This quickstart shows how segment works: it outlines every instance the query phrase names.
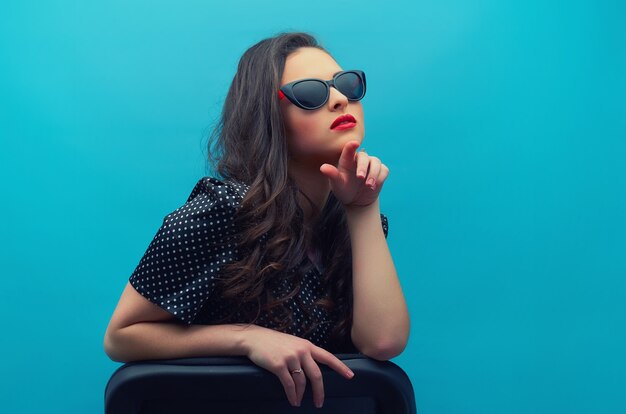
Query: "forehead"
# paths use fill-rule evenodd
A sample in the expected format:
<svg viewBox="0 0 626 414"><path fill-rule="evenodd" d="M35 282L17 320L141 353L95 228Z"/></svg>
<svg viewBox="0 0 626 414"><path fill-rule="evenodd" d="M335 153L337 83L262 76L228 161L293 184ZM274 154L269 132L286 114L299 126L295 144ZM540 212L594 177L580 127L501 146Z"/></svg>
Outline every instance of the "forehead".
<svg viewBox="0 0 626 414"><path fill-rule="evenodd" d="M302 47L291 53L286 59L282 79L280 85L304 78L318 78L327 80L332 78L334 74L342 70L342 69L329 54L316 48L308 47Z"/></svg>

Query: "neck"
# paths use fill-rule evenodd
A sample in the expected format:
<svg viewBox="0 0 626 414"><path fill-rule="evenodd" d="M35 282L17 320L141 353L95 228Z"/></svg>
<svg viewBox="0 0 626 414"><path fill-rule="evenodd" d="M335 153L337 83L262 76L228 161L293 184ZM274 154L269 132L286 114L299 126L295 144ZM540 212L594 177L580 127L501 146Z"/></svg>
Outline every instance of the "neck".
<svg viewBox="0 0 626 414"><path fill-rule="evenodd" d="M318 217L326 203L331 190L328 178L319 171L319 166L310 166L293 163L290 159L289 168L289 176L293 179L300 190L298 193L298 202L304 213L305 218L305 223L309 223Z"/></svg>

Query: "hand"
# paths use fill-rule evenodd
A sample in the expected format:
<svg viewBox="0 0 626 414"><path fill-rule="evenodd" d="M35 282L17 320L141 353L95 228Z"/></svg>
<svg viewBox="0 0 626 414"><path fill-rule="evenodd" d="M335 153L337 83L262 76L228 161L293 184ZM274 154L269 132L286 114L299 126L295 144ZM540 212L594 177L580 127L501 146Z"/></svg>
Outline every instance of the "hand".
<svg viewBox="0 0 626 414"><path fill-rule="evenodd" d="M356 153L356 148L360 145L358 141L353 140L346 143L342 151L337 167L326 163L320 166L320 171L330 180L331 188L336 198L343 203L344 206L365 206L370 204L376 200L389 173L389 169L377 157L369 156L363 151Z"/></svg>
<svg viewBox="0 0 626 414"><path fill-rule="evenodd" d="M285 390L288 399L293 406L300 406L306 386L306 376L311 380L313 400L320 408L324 400L323 381L321 371L316 362L321 362L338 372L347 379L352 378L353 374L349 374L350 370L345 364L331 353L305 339L299 337L256 325L255 324L245 340L244 346L248 357L253 363L277 375ZM302 369L301 373L291 373L298 369Z"/></svg>

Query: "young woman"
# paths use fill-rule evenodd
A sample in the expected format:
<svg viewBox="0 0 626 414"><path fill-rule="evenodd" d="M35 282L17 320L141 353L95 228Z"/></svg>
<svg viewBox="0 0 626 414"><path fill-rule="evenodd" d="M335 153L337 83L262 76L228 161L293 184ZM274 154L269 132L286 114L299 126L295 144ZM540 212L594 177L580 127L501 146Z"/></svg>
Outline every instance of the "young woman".
<svg viewBox="0 0 626 414"><path fill-rule="evenodd" d="M129 280L105 333L105 351L112 360L125 361L222 355L246 355L256 364L278 375L291 404L299 406L309 377L315 404L322 406L324 394L319 361L350 379L353 374L333 353L358 352L383 361L401 354L407 343L410 323L406 304L386 241L388 221L379 208L379 195L390 170L378 158L358 150L365 132L361 101L367 88L364 71L344 69L307 33L282 33L251 46L242 57L224 103L221 119L209 142L208 156L219 176L199 179L186 203L167 216Z"/></svg>

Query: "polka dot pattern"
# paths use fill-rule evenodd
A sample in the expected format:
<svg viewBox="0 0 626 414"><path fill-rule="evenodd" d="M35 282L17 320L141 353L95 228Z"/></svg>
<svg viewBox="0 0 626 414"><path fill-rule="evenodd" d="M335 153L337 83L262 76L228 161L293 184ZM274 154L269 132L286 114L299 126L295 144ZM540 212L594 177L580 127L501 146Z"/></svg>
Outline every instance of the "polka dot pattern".
<svg viewBox="0 0 626 414"><path fill-rule="evenodd" d="M238 234L234 222L234 215L249 186L243 183L222 180L212 177L203 177L196 184L184 205L167 215L128 281L141 295L170 313L185 324L211 324L230 313L225 301L221 300L216 279L223 265L239 259L236 243L233 239ZM331 314L321 307L312 307L312 317L303 312L303 306L311 306L318 298L328 295L322 288L321 277L324 269L313 266L303 275L300 292L285 303L294 314L294 320L287 333L302 337L307 327L316 322L320 323L316 330L304 337L318 346L325 347L332 327L337 321L338 315ZM272 286L274 295L281 297L292 289L293 277L285 277L276 286ZM276 329L271 319L273 315L262 314L256 323L267 328ZM386 238L388 233L388 218L381 213L381 223ZM235 314L228 323L240 323L244 321L242 314ZM313 264L308 257L301 265Z"/></svg>

